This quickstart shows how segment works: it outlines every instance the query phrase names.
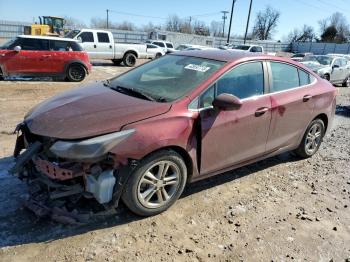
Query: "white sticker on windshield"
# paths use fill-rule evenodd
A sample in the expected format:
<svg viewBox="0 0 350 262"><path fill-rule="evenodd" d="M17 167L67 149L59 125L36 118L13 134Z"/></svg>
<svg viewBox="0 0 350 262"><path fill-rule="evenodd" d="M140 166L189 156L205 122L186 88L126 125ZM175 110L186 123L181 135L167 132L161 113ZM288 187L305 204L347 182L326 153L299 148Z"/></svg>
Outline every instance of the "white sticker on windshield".
<svg viewBox="0 0 350 262"><path fill-rule="evenodd" d="M211 68L209 67L203 66L192 64L190 64L186 66L185 69L193 70L201 72L205 72L209 70Z"/></svg>

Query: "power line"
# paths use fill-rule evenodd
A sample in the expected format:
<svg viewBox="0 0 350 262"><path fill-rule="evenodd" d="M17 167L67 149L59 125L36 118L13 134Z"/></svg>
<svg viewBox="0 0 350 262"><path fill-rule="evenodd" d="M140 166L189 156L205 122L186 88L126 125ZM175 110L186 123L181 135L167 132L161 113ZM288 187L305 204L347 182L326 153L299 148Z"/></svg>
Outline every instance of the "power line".
<svg viewBox="0 0 350 262"><path fill-rule="evenodd" d="M341 7L339 7L339 6L332 3L327 2L322 0L317 0L322 4L327 5L327 7L330 6L332 6L340 11L345 12L343 11L348 12L350 12L350 11L349 9L345 9Z"/></svg>

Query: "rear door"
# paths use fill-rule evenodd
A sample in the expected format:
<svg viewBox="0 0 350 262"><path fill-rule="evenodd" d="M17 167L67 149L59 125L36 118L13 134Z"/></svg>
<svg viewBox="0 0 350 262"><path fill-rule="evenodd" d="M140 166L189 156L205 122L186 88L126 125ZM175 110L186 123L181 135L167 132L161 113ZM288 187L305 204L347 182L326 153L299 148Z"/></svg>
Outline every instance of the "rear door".
<svg viewBox="0 0 350 262"><path fill-rule="evenodd" d="M84 31L82 32L76 36L77 39L81 38L81 45L88 54L90 59L98 59L99 57L99 53L97 49L97 41L96 37L93 32L89 31Z"/></svg>
<svg viewBox="0 0 350 262"><path fill-rule="evenodd" d="M272 109L272 118L270 130L266 148L267 152L272 152L281 148L298 145L300 139L311 120L314 106L314 101L313 96L315 95L314 84L310 84L310 75L306 72L290 64L279 62L270 62L270 80L270 94Z"/></svg>
<svg viewBox="0 0 350 262"><path fill-rule="evenodd" d="M235 164L255 158L264 154L266 145L271 118L271 102L269 97L264 95L266 82L264 76L264 68L262 62L250 62L237 66L223 76L200 97L200 114L202 143L201 144L201 173L203 175L230 167ZM211 104L215 96L222 93L226 93L234 95L241 99L242 103L242 107L238 110L232 111L217 111L212 108Z"/></svg>
<svg viewBox="0 0 350 262"><path fill-rule="evenodd" d="M51 57L51 53L49 49L49 40L45 39L35 38L21 38L21 50L18 54L18 60L20 64L19 68L18 73L29 74L39 74L43 73L50 72L52 67L49 61Z"/></svg>
<svg viewBox="0 0 350 262"><path fill-rule="evenodd" d="M113 43L113 39L110 39L112 36L105 32L97 32L97 40L96 47L98 50L100 59L112 59L114 58Z"/></svg>

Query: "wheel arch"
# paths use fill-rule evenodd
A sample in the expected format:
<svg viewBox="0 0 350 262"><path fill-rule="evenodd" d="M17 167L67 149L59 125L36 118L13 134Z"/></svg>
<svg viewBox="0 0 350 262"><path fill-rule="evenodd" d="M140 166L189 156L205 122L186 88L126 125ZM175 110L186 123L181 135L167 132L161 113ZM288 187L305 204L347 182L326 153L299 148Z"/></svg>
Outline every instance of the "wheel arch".
<svg viewBox="0 0 350 262"><path fill-rule="evenodd" d="M322 113L318 115L311 121L318 119L322 120L325 126L325 132L327 131L328 125L328 116L324 113Z"/></svg>
<svg viewBox="0 0 350 262"><path fill-rule="evenodd" d="M65 64L65 68L64 68L65 70L64 71L66 75L68 72L69 67L74 64L78 64L84 67L84 68L86 72L86 74L89 74L89 71L87 67L84 63L79 60L73 60L69 61L69 62Z"/></svg>
<svg viewBox="0 0 350 262"><path fill-rule="evenodd" d="M138 52L135 50L128 50L124 53L124 57L123 55L124 58L128 53L131 53L135 55L137 59L139 57Z"/></svg>
<svg viewBox="0 0 350 262"><path fill-rule="evenodd" d="M185 163L187 170L187 182L190 181L193 173L193 161L190 155L185 149L180 146L174 145L170 145L168 146L162 147L155 150L149 153L142 158L144 158L148 157L148 156L160 151L169 150L173 151L180 155L183 159Z"/></svg>

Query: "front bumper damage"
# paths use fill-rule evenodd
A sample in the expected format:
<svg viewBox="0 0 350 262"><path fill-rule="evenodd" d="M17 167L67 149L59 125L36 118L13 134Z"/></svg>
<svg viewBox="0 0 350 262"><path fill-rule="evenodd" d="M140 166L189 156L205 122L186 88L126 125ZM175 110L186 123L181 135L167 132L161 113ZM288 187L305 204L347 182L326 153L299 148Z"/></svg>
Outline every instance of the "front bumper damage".
<svg viewBox="0 0 350 262"><path fill-rule="evenodd" d="M50 218L55 221L66 224L74 224L85 223L96 215L100 217L102 213L111 214L116 210L125 185L133 169L136 165L136 162L131 160L121 161L114 155L108 154L100 158L82 162L72 161L68 159L62 159L53 155L48 149L53 142L51 138L40 137L30 133L26 127L23 125L16 129L17 135L18 133L14 154L16 161L10 172L11 173L27 183L29 192L29 197L25 202L25 207L36 214L39 218Z"/></svg>

